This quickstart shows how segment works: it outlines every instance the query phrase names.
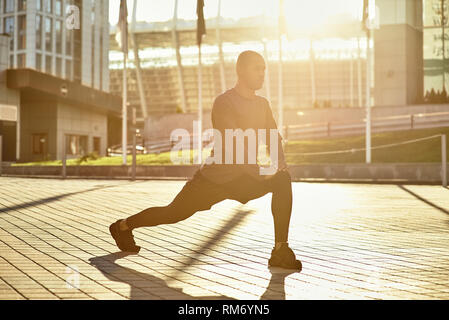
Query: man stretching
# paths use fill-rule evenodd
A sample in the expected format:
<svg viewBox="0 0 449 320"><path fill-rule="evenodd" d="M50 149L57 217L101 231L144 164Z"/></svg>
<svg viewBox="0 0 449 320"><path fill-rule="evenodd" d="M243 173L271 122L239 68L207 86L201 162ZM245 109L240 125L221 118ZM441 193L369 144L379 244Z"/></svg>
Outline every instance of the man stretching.
<svg viewBox="0 0 449 320"><path fill-rule="evenodd" d="M270 175L261 174L261 167L256 163L249 163L248 145L250 139L244 143L245 155L244 162L239 164L235 160L235 145L232 151L225 149L221 158L225 159L225 152L231 152L235 162L224 161L206 162L185 185L181 191L169 205L162 207L154 207L146 209L125 219L117 221L110 226L110 232L120 250L139 253L140 248L134 241L132 230L137 228L155 226L163 224L172 224L187 219L196 212L210 209L214 205L226 199L236 200L244 204L251 200L261 197L268 193L272 192L272 202L271 206L274 223L275 242L268 265L278 267L301 270L302 265L288 245L289 226L292 208L292 197L291 178L284 158L281 137L276 130L277 148L277 158L272 159L278 169ZM254 93L262 88L265 76L265 61L261 55L253 51L243 51L238 58L236 68L238 80L234 88L226 91L215 99L211 114L213 127L221 134L223 150L226 135L225 131L240 129L244 131L251 129L259 133L263 129L268 131L277 129L268 100ZM267 135L265 140L269 150L272 143L268 143ZM258 151L259 138L255 147ZM213 151L210 157L215 156Z"/></svg>

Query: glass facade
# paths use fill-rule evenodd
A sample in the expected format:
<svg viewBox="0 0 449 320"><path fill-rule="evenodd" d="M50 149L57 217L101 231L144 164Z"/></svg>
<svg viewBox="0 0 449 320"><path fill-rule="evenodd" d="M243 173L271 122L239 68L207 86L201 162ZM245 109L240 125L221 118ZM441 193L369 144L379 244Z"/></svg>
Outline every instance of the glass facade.
<svg viewBox="0 0 449 320"><path fill-rule="evenodd" d="M52 56L48 55L46 55L45 58L45 69L46 73L51 74L52 74Z"/></svg>
<svg viewBox="0 0 449 320"><path fill-rule="evenodd" d="M9 68L31 68L103 90L109 91L109 79L103 75L108 73L107 62L99 60L104 59L102 52L105 52L109 37L108 33L109 27L107 16L108 6L108 0L85 1L81 0L0 0L0 34L5 34L10 36L9 55L6 59ZM70 21L79 23L81 28L70 29ZM83 11L84 4L89 4L89 10ZM99 48L99 44L104 44L106 48ZM82 41L84 37L89 38L89 41ZM95 59L86 59L92 55ZM100 29L99 23L105 24ZM77 7L69 10L69 6ZM71 15L79 21L74 21ZM101 29L106 31L100 33Z"/></svg>
<svg viewBox="0 0 449 320"><path fill-rule="evenodd" d="M73 72L74 31L66 28L66 18L67 6L74 4L74 0L0 0L0 33L4 33L10 35L10 53L9 68L29 67L44 72L48 72L54 75L72 80ZM34 21L31 22L26 18L32 16ZM34 42L30 42L30 38L34 38Z"/></svg>
<svg viewBox="0 0 449 320"><path fill-rule="evenodd" d="M40 53L36 53L36 70L41 71L42 71L42 55Z"/></svg>

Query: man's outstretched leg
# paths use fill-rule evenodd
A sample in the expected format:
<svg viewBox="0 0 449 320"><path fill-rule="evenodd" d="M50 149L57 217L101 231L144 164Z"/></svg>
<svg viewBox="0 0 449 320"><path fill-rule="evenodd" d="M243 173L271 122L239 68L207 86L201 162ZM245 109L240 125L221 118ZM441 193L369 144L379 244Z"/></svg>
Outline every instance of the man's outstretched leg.
<svg viewBox="0 0 449 320"><path fill-rule="evenodd" d="M292 188L290 175L287 170L282 170L273 175L262 180L256 179L250 176L243 176L238 180L228 183L225 188L230 191L229 198L245 203L251 200L259 198L268 193L272 193L272 202L271 206L274 224L275 244L269 262L269 266L279 267L297 270L301 270L302 266L300 261L296 259L295 255L288 243L289 225L292 212Z"/></svg>
<svg viewBox="0 0 449 320"><path fill-rule="evenodd" d="M140 252L140 247L136 245L132 233L135 228L155 226L162 224L170 224L178 222L188 218L196 212L187 208L180 208L172 203L170 205L163 207L154 207L148 208L126 219L120 220L117 221L110 226L110 231L117 245L122 251L133 252Z"/></svg>
<svg viewBox="0 0 449 320"><path fill-rule="evenodd" d="M272 251L271 257L269 261L269 266L276 266L291 269L301 270L302 266L300 261L296 259L295 255L291 248L288 245L288 239L289 227L292 210L292 190L290 174L286 171L281 171L274 176L272 182L272 206L271 204L275 233L275 245Z"/></svg>
<svg viewBox="0 0 449 320"><path fill-rule="evenodd" d="M120 250L130 252L139 252L140 247L136 245L132 234L132 230L142 227L149 227L164 224L173 224L184 220L188 218L198 211L208 210L213 205L225 199L220 189L216 185L205 179L198 172L191 180L187 182L181 191L169 205L161 207L153 207L145 209L140 212L125 219L119 220L112 224L109 229L111 234Z"/></svg>

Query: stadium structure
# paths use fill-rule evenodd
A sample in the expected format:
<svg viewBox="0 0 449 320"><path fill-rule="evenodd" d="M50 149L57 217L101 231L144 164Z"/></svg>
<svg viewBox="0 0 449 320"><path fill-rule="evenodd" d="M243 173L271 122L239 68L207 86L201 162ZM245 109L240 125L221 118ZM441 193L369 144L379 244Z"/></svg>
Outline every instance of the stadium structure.
<svg viewBox="0 0 449 320"><path fill-rule="evenodd" d="M283 87L285 108L299 109L319 106L340 107L359 107L363 105L365 94L366 56L366 39L359 22L344 16L331 21L312 34L304 30L289 30L283 55ZM196 21L178 20L176 24L172 21L153 23L136 22L135 30L130 36L130 44L128 82L128 94L130 106L135 106L137 110L137 120L142 122L147 115L182 112L196 112L198 105L198 49L196 45ZM203 66L203 103L205 111L211 108L214 97L234 85L236 78L234 67L237 56L241 51L249 49L255 50L264 55L268 64L266 85L259 93L269 98L274 107L278 103L278 69L279 65L277 19L260 16L237 20L220 18L219 28L217 18L206 20L207 32L202 46ZM110 35L110 92L121 95L122 89L122 56L115 40L116 27L112 25ZM145 94L146 110L143 110L139 95L136 65L136 60L140 60L140 71ZM135 55L133 44L137 45L139 54Z"/></svg>

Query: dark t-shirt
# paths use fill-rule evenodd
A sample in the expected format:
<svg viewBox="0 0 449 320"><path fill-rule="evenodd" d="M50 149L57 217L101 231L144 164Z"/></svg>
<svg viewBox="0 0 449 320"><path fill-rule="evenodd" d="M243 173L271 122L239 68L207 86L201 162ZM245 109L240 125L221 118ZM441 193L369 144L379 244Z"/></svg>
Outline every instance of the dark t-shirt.
<svg viewBox="0 0 449 320"><path fill-rule="evenodd" d="M253 98L242 97L233 87L217 97L214 102L211 115L213 128L220 131L222 140L222 159L221 164L214 163L208 164L215 155L213 149L210 157L201 168L201 174L210 180L217 183L225 183L234 180L242 175L247 174L258 179L262 179L265 177L260 175L260 168L258 164L250 164L248 161L248 139L245 137L245 146L244 151L245 155L244 164L236 164L236 140L234 139L233 159L232 164L225 164L225 138L226 136L225 129L240 129L244 131L248 129L253 129L257 135L259 129L265 129L267 134L265 139L268 146L270 142L270 129L277 129L268 100L260 96L256 96ZM277 134L278 140L278 158L279 164L285 163L281 136ZM259 140L256 136L256 156L258 152ZM218 138L214 136L214 142ZM254 150L250 147L250 151Z"/></svg>

